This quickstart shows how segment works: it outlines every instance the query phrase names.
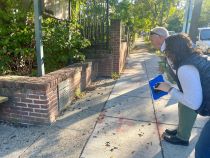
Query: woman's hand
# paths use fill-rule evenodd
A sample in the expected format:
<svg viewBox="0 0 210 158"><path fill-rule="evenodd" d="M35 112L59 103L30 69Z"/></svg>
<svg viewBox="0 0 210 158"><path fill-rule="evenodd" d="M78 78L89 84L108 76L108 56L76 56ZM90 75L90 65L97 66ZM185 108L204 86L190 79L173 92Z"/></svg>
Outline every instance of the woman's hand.
<svg viewBox="0 0 210 158"><path fill-rule="evenodd" d="M156 88L154 89L160 90L166 92L168 92L171 88L171 87L168 83L164 82L160 82L159 86Z"/></svg>

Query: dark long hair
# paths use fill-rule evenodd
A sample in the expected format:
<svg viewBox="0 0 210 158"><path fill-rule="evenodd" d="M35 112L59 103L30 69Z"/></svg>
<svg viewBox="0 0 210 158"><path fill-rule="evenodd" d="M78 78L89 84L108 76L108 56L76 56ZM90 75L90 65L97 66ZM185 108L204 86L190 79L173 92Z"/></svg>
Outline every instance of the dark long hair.
<svg viewBox="0 0 210 158"><path fill-rule="evenodd" d="M193 48L193 44L192 41L188 35L184 33L180 33L180 34L173 35L168 37L165 41L166 45L166 49L165 50L167 58L168 58L172 61L174 68L174 69L178 69L178 68L180 64L191 56L195 54L200 54L202 53L198 50Z"/></svg>

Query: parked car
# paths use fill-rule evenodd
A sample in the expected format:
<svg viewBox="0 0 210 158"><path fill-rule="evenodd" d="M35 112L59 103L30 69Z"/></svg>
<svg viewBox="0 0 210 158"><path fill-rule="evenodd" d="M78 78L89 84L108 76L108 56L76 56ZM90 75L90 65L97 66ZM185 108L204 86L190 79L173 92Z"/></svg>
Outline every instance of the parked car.
<svg viewBox="0 0 210 158"><path fill-rule="evenodd" d="M202 28L198 28L199 32L198 39L196 42L196 47L200 48L204 53L208 53L209 55L210 51L210 27L206 27Z"/></svg>

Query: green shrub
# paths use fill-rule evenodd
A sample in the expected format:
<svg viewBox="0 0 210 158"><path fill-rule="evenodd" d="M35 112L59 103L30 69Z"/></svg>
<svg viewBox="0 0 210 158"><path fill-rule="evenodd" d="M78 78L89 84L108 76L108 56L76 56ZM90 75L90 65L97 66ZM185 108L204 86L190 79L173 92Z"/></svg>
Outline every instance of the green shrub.
<svg viewBox="0 0 210 158"><path fill-rule="evenodd" d="M18 9L18 5L17 7L13 1L13 3L10 1L8 1L1 4L5 7L0 9L0 35L1 33L0 40L0 60L1 58L0 67L0 74L11 74L9 73L20 75L24 75L29 74L31 73L34 62L35 54L34 45L35 47L34 36L34 25L31 21L32 17L33 16L31 12L25 12L24 10Z"/></svg>
<svg viewBox="0 0 210 158"><path fill-rule="evenodd" d="M10 74L21 75L36 75L37 73L35 46L34 18L33 8L33 4L31 0L26 1L18 0L17 1L11 0L3 1L5 0L0 0L0 51L0 75ZM71 22L57 20L57 19L46 17L44 17L42 22L43 32L44 59L45 65L46 73L56 70L68 65L77 62L82 62L85 60L85 56L82 50L91 44L87 39L83 38L80 32L80 26L74 18ZM27 2L27 8L27 9L22 6L26 4L22 2Z"/></svg>
<svg viewBox="0 0 210 158"><path fill-rule="evenodd" d="M77 62L81 62L85 60L85 55L81 52L83 51L81 50L90 45L90 42L86 39L81 36L79 29L79 25L75 22L59 21L55 19L51 18L46 18L43 23L43 36L44 54L44 58L46 70L46 72L50 72L68 65L69 64L75 63Z"/></svg>
<svg viewBox="0 0 210 158"><path fill-rule="evenodd" d="M120 78L120 74L119 74L116 72L112 72L111 77L112 79L116 80Z"/></svg>

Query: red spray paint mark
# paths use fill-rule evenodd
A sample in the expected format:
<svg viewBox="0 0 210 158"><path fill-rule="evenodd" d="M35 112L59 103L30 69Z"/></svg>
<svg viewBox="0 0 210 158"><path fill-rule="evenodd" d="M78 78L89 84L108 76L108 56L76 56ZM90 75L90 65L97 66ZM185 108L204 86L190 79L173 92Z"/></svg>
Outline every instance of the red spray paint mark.
<svg viewBox="0 0 210 158"><path fill-rule="evenodd" d="M134 126L134 123L123 118L119 118L118 121L118 126L116 130L116 131L120 133L125 132L127 131L129 127Z"/></svg>

